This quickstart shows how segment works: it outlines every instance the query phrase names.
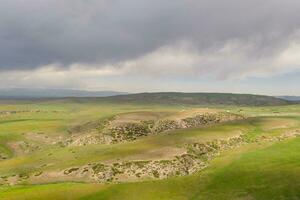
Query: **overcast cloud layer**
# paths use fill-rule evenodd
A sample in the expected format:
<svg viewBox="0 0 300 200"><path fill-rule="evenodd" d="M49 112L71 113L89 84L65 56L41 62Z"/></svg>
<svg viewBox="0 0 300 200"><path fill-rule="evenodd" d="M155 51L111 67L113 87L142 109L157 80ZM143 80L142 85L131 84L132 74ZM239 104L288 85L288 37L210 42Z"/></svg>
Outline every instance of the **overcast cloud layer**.
<svg viewBox="0 0 300 200"><path fill-rule="evenodd" d="M167 77L173 80L184 78L200 79L206 77L219 80L238 79L253 77L267 77L300 70L300 0L223 0L165 0L66 0L2 0L0 8L0 76L2 84L21 83L16 85L35 85L35 80L48 78L50 72L55 76L64 75L59 86L72 87L82 87L90 82L100 87L109 83L109 78L106 83L97 79L104 79L108 77L131 78L143 76L150 78ZM68 81L73 73L78 75L78 80ZM55 84L48 80L47 87L58 87L57 82ZM79 80L81 73L85 80Z"/></svg>

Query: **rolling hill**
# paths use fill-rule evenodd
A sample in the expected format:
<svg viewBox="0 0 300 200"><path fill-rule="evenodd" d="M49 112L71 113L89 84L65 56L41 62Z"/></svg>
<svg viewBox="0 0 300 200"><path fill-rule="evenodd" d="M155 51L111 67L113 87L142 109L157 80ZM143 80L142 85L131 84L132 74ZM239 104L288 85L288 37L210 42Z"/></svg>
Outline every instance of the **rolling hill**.
<svg viewBox="0 0 300 200"><path fill-rule="evenodd" d="M299 165L300 129L300 105L259 107L219 106L209 108L199 105L192 106L172 105L133 104L106 102L98 100L104 98L73 98L60 99L25 101L19 100L14 103L0 103L0 199L7 200L45 200L50 199L63 200L67 199L82 200L100 199L107 200L137 200L142 199L179 200L210 199L214 200L225 199L245 200L260 199L264 200L275 199L299 199L300 173Z"/></svg>
<svg viewBox="0 0 300 200"><path fill-rule="evenodd" d="M8 92L9 91L4 92L0 89L0 101L6 104L8 100L10 103L17 102L48 102L83 103L99 103L136 104L142 104L147 105L151 104L172 105L190 105L213 106L266 106L280 106L285 105L298 104L298 101L276 97L262 95L244 94L218 93L190 93L170 92L148 93L138 93L132 94L110 91L95 91L65 90L27 90L22 89L19 91L16 90Z"/></svg>
<svg viewBox="0 0 300 200"><path fill-rule="evenodd" d="M122 95L100 98L103 100L111 102L116 102L125 103L123 102L132 103L142 103L165 104L178 104L201 105L229 105L252 106L269 106L284 105L291 104L292 102L274 97L269 96L246 94L241 94L219 93L187 93L169 92L164 93L143 93Z"/></svg>

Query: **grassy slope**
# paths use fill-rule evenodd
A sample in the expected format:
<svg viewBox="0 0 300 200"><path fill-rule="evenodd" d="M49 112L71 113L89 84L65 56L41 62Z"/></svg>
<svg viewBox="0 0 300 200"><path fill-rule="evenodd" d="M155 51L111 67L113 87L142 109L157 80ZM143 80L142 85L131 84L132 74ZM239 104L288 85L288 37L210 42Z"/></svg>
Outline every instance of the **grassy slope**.
<svg viewBox="0 0 300 200"><path fill-rule="evenodd" d="M5 153L12 157L13 153L6 144L9 142L14 141L27 140L23 137L23 133L32 132L43 132L50 136L67 136L67 129L78 124L83 124L90 121L106 118L119 113L137 111L175 111L182 108L178 106L173 106L139 105L122 105L102 103L76 103L61 101L50 102L33 103L27 102L28 103L19 102L13 103L15 104L0 103L0 111L40 111L38 112L23 112L8 115L0 114L0 151Z"/></svg>
<svg viewBox="0 0 300 200"><path fill-rule="evenodd" d="M46 164L53 164L49 167L44 167L43 170L50 169L63 169L72 166L85 164L89 162L104 161L122 159L130 160L130 157L144 159L158 159L162 157L158 150L167 147L174 147L189 142L203 141L208 140L231 136L238 134L240 133L236 131L244 131L249 130L252 128L251 124L242 123L230 123L230 124L208 128L198 129L193 129L186 131L176 131L169 134L159 135L145 138L131 142L112 145L94 145L75 147L62 148L58 147L53 147L33 154L21 156L4 161L1 162L0 169L0 174L19 173L29 173L33 171L40 170L40 166ZM153 154L153 148L159 153ZM51 152L52 156L48 156ZM64 162L60 162L63 158Z"/></svg>
<svg viewBox="0 0 300 200"><path fill-rule="evenodd" d="M298 139L293 141L265 148L269 145L254 146L224 154L213 162L212 166L202 174L160 181L114 185L73 184L65 183L34 186L0 187L0 199L25 199L26 195L31 199L67 199L66 192L71 193L68 197L72 199L87 196L96 199L137 199L177 199L204 199L233 199L248 193L252 196L261 199L269 199L274 191L268 185L273 182L280 186L275 190L286 198L290 195L298 196L299 192L295 187L286 186L293 181L294 185L299 186L298 182L292 178L297 176L299 161L296 157L300 157L295 150L299 147L300 141ZM227 134L234 134L236 130L248 132L250 138L262 134L277 134L294 127L293 122L299 120L300 106L284 106L282 107L269 107L255 108L227 107L223 108L233 112L245 114L249 116L261 116L259 118L241 123L234 123L208 128L185 131L176 131L171 134L142 139L132 143L116 145L108 149L102 145L94 145L87 147L76 147L74 156L68 149L46 147L32 155L18 157L5 161L0 161L0 174L7 174L22 171L33 170L45 162L54 162L57 169L93 161L106 160L120 158L157 158L160 154L154 155L147 153L153 148L158 149L165 145L174 146L191 141L223 137ZM108 117L112 114L136 111L172 111L181 110L182 106L128 105L123 105L87 103L71 103L58 102L54 103L44 103L36 105L29 104L1 105L1 110L12 110L37 109L47 111L63 111L56 113L23 113L0 118L0 150L11 151L5 144L8 141L13 141L23 139L22 133L28 131L44 131L50 135L65 135L69 126L91 120ZM286 119L287 127L275 126ZM78 190L78 196L71 196ZM48 157L49 152L53 153L53 157ZM290 179L283 179L290 175ZM264 163L265 157L269 158ZM282 179L287 181L278 181ZM100 192L95 194L96 190Z"/></svg>
<svg viewBox="0 0 300 200"><path fill-rule="evenodd" d="M218 200L225 199L300 199L300 169L299 165L300 161L300 153L298 150L300 147L300 138L295 140L269 146L265 148L260 146L253 145L245 149L241 148L238 153L235 151L228 152L217 158L209 168L203 172L199 174L187 177L183 177L160 181L114 185L97 193L83 199L132 199L130 200L139 199L214 199Z"/></svg>
<svg viewBox="0 0 300 200"><path fill-rule="evenodd" d="M179 177L166 180L110 185L78 184L68 184L70 183L31 186L22 186L10 188L7 187L0 189L0 198L13 200L28 199L87 199L94 200L109 199L116 200L121 199L126 200L145 199L143 200L162 199L186 200L199 199L215 199L219 200L226 199L300 199L300 169L299 165L300 161L300 153L298 150L300 147L300 139L296 139L272 145L268 144L247 146L234 151L229 151L224 153L213 161L212 165L201 173L186 177Z"/></svg>
<svg viewBox="0 0 300 200"><path fill-rule="evenodd" d="M164 149L167 147L171 147L175 148L186 143L203 142L216 139L226 138L246 132L249 137L255 137L264 133L267 135L274 134L272 135L280 134L282 130L294 129L300 122L292 117L278 118L270 117L268 118L255 118L239 122L233 122L215 126L197 129L181 130L173 131L168 134L159 135L143 138L136 141L112 145L92 145L76 147L70 147L64 148L52 146L43 150L28 155L20 156L1 162L0 169L0 174L5 175L20 173L33 173L41 170L45 171L52 170L61 170L72 166L83 165L87 163L103 161L118 160L146 159L146 160L163 158ZM281 126L273 128L277 120L284 121L283 125L288 127L281 128ZM64 163L60 161L64 159Z"/></svg>

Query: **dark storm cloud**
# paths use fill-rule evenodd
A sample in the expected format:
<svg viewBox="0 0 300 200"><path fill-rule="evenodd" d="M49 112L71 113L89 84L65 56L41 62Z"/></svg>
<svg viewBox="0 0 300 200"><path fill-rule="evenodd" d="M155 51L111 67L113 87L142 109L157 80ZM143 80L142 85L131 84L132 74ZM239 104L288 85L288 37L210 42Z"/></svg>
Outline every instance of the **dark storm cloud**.
<svg viewBox="0 0 300 200"><path fill-rule="evenodd" d="M255 59L262 56L271 56L286 47L290 38L300 27L300 1L294 0L243 0L168 0L164 1L158 0L45 0L2 0L0 7L0 69L10 70L15 69L30 69L54 63L63 67L76 63L104 65L102 64L111 64L136 58L152 52L163 46L170 45L182 40L188 41L192 43L196 51L207 53L221 47L229 41L234 40L251 44L251 48L247 52L247 57Z"/></svg>

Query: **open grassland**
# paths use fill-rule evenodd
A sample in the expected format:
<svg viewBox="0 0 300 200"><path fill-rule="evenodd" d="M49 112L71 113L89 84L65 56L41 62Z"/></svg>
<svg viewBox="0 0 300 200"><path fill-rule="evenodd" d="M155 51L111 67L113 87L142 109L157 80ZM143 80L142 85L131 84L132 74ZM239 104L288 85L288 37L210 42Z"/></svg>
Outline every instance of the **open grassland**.
<svg viewBox="0 0 300 200"><path fill-rule="evenodd" d="M115 123L122 123L126 121L133 121L139 118L151 119L156 117L169 118L176 118L187 112L193 112L197 109L207 109L195 106L171 105L116 104L100 102L77 102L58 100L47 101L32 103L17 102L9 104L7 102L0 104L0 155L6 159L0 160L0 176L4 177L22 174L28 175L58 171L95 162L111 163L124 161L147 160L166 160L175 156L183 151L182 147L187 144L224 139L240 135L244 135L248 141L254 141L263 137L275 137L287 133L300 131L300 106L296 105L282 106L256 107L215 106L209 109L225 112L239 114L247 117L247 119L196 128L172 130L161 134L142 137L137 140L114 144L94 144L79 146L63 146L56 142L67 139L72 134L83 134L92 127L94 123L108 119L116 115L121 116ZM252 142L223 152L211 161L208 167L198 173L182 177L175 177L163 180L114 184L93 184L86 180L75 180L77 183L69 179L57 178L42 179L35 182L26 179L20 184L10 186L6 185L0 186L0 199L18 200L25 199L147 199L300 199L300 193L300 167L300 140L296 138L292 138L282 141L262 141Z"/></svg>
<svg viewBox="0 0 300 200"><path fill-rule="evenodd" d="M299 186L300 186L299 175L300 174L299 161L300 155L298 150L300 147L300 139L295 139L279 144L271 144L252 145L235 150L226 152L214 160L209 168L198 174L187 177L183 177L160 181L156 181L140 183L136 183L113 185L84 199L217 199L289 199L299 199L300 195Z"/></svg>
<svg viewBox="0 0 300 200"><path fill-rule="evenodd" d="M23 135L29 132L42 133L51 138L57 136L68 137L68 130L73 127L79 126L87 122L90 122L96 120L101 120L115 115L121 113L140 111L149 111L172 112L180 110L180 106L159 106L153 105L154 106L145 105L147 106L132 105L102 104L88 103L84 104L78 103L68 103L59 101L50 103L44 102L39 104L35 103L34 104L28 103L17 103L9 105L0 103L0 149L6 153L8 153L10 157L13 155L13 151L8 147L7 143L13 141L21 140L23 141L27 139Z"/></svg>
<svg viewBox="0 0 300 200"><path fill-rule="evenodd" d="M68 183L28 186L6 187L1 188L0 198L13 200L26 199L95 199L167 199L234 199L300 199L299 185L300 186L299 178L300 171L299 164L300 152L299 154L300 143L299 138L275 144L268 144L252 145L238 149L225 152L213 161L210 167L198 174L185 177L172 178L166 180L150 181L135 183L100 185L92 184L74 184Z"/></svg>

